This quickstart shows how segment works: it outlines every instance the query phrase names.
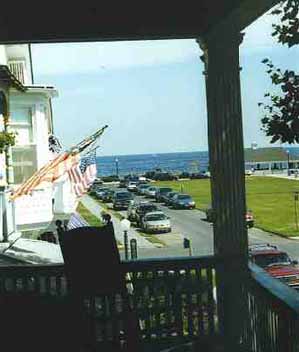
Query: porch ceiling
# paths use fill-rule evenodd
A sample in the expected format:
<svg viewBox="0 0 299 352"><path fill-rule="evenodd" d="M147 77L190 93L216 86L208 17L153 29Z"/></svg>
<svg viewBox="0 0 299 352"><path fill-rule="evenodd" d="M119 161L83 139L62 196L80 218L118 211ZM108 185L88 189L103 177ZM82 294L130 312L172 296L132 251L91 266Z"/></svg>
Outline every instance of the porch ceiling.
<svg viewBox="0 0 299 352"><path fill-rule="evenodd" d="M98 1L93 3L87 2L75 2L67 3L61 1L58 7L54 2L21 2L17 4L13 2L7 2L1 5L0 22L0 41L4 43L24 42L61 41L110 40L145 39L166 38L180 38L197 37L205 33L210 29L227 18L229 19L233 16L237 17L237 21L243 26L251 22L253 17L257 17L279 1L277 0L197 0L187 4L182 2L170 2L140 1L136 4L125 2Z"/></svg>

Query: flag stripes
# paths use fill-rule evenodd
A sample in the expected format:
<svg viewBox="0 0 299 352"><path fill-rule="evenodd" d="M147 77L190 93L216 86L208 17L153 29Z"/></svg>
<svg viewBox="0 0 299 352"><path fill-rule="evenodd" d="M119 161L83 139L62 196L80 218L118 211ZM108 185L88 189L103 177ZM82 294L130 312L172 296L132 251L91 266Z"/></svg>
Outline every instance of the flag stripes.
<svg viewBox="0 0 299 352"><path fill-rule="evenodd" d="M81 162L76 164L68 171L69 177L72 183L74 192L77 197L80 197L87 192L89 188L95 179L97 174L96 163L95 151L90 154L83 158L82 158Z"/></svg>
<svg viewBox="0 0 299 352"><path fill-rule="evenodd" d="M81 227L88 226L90 225L77 213L73 213L75 214L72 214L67 225L67 230L69 230Z"/></svg>
<svg viewBox="0 0 299 352"><path fill-rule="evenodd" d="M54 159L49 162L43 167L32 175L29 179L18 188L11 197L12 201L13 200L20 196L28 194L35 188L41 184L41 183L46 182L52 183L62 176L66 172L71 168L72 168L75 163L78 163L79 158L78 160L79 154L74 155L67 153L63 153Z"/></svg>

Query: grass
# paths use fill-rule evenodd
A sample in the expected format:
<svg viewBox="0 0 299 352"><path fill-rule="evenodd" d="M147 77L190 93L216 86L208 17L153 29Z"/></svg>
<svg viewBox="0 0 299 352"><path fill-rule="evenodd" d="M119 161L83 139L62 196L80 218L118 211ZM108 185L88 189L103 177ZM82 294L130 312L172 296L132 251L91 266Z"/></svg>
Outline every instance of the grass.
<svg viewBox="0 0 299 352"><path fill-rule="evenodd" d="M144 237L150 242L154 244L159 244L164 247L165 246L167 245L161 240L154 235L152 235L141 232L138 231L139 234Z"/></svg>
<svg viewBox="0 0 299 352"><path fill-rule="evenodd" d="M247 207L252 210L255 218L255 226L264 230L282 235L287 237L294 236L299 236L299 232L296 228L294 204L294 191L299 191L299 182L292 180L270 177L248 177L246 180L246 189ZM163 182L157 182L156 185L170 186L175 190L181 191L181 184L183 187L183 192L191 194L196 203L196 208L203 210L207 208L211 202L210 183L209 179L201 180L179 181ZM299 200L298 203L298 217L299 219Z"/></svg>
<svg viewBox="0 0 299 352"><path fill-rule="evenodd" d="M102 226L103 224L101 220L93 214L85 207L84 207L82 203L79 203L78 207L77 208L77 212L87 221L90 226ZM119 248L123 248L123 247L122 243L118 240L116 240Z"/></svg>
<svg viewBox="0 0 299 352"><path fill-rule="evenodd" d="M102 223L100 219L93 214L85 207L84 207L82 203L80 202L76 210L86 221L90 226L102 226Z"/></svg>

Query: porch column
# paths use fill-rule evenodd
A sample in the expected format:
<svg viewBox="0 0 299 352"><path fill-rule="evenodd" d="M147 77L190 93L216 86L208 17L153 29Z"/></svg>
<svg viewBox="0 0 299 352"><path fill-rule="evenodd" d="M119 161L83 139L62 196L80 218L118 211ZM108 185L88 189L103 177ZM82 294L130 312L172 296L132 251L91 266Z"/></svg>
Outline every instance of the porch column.
<svg viewBox="0 0 299 352"><path fill-rule="evenodd" d="M212 206L214 213L214 253L224 258L224 265L218 268L217 275L219 318L221 332L224 336L228 347L232 348L241 343L241 337L246 314L242 309L247 304L242 297L242 287L244 276L248 269L247 261L248 255L248 238L245 223L245 173L240 83L239 48L243 35L239 32L230 30L226 32L222 30L210 37L200 38L199 43L204 52L202 58L205 64L206 89L208 120L209 159L211 175Z"/></svg>

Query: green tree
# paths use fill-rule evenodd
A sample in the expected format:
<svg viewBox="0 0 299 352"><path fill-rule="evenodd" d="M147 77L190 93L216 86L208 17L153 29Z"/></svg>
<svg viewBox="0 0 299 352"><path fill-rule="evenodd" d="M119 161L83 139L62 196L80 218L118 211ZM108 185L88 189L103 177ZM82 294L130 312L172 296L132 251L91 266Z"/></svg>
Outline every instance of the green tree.
<svg viewBox="0 0 299 352"><path fill-rule="evenodd" d="M269 58L262 61L266 66L267 72L272 82L276 87L275 92L271 93L267 93L263 96L267 98L267 102L258 104L263 107L265 115L262 119L262 129L267 135L271 137L271 143L278 141L284 143L299 143L299 74L291 70L282 70L274 65ZM299 44L299 0L285 0L280 2L278 6L272 11L273 15L278 17L279 20L277 24L273 24L273 29L272 36L276 38L278 43L291 47Z"/></svg>

